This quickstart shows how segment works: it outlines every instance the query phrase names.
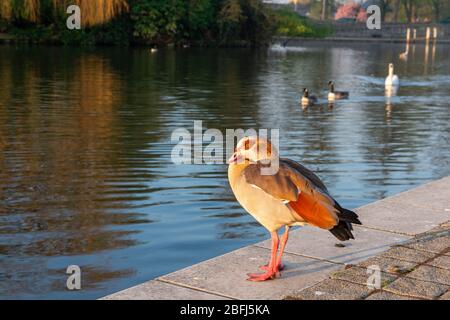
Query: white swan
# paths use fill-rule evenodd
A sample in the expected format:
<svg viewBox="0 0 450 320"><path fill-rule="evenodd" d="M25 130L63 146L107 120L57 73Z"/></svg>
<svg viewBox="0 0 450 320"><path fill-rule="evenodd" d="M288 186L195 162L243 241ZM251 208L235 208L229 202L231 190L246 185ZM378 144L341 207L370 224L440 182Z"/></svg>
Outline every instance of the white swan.
<svg viewBox="0 0 450 320"><path fill-rule="evenodd" d="M391 98L392 97L397 96L398 88L398 86L386 86L385 89L385 95L387 98Z"/></svg>
<svg viewBox="0 0 450 320"><path fill-rule="evenodd" d="M389 65L389 74L386 79L385 81L385 85L386 87L395 86L399 86L399 80L398 76L394 74L394 65L395 64L391 63Z"/></svg>

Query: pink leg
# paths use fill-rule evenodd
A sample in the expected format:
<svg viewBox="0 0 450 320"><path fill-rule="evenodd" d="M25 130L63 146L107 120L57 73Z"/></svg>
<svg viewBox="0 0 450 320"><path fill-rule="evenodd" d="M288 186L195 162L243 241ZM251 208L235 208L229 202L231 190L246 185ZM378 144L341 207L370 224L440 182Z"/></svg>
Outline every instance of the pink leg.
<svg viewBox="0 0 450 320"><path fill-rule="evenodd" d="M285 228L285 232L282 237L281 240L280 251L279 251L275 265L279 267L278 268L277 272L283 270L279 268L281 267L282 265L284 270L284 266L281 261L282 261L282 256L286 245L289 237L289 226L286 226Z"/></svg>
<svg viewBox="0 0 450 320"><path fill-rule="evenodd" d="M259 269L264 271L268 270L269 264L265 264L267 265L261 265L259 268ZM278 270L281 271L283 271L285 269L285 265L282 263L281 262L278 266Z"/></svg>
<svg viewBox="0 0 450 320"><path fill-rule="evenodd" d="M282 255L284 251L286 244L288 240L289 234L289 228L287 225L285 231L281 239L280 251L277 257L276 263L275 266L277 266L277 271L281 271L284 270L285 266L281 261L282 259ZM260 267L261 270L263 270L267 271L269 268L270 262L269 264L261 266Z"/></svg>
<svg viewBox="0 0 450 320"><path fill-rule="evenodd" d="M271 233L272 244L271 251L271 256L268 268L265 273L259 274L248 274L249 278L246 280L253 281L263 281L274 278L277 272L277 265L275 264L277 260L277 253L278 249L279 241L278 235L276 231L272 232Z"/></svg>

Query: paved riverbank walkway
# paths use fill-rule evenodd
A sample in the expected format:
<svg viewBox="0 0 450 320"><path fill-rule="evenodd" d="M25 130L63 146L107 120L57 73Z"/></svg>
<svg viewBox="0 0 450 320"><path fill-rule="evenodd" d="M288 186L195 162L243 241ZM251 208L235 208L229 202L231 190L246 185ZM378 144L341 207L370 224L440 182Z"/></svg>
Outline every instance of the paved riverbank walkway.
<svg viewBox="0 0 450 320"><path fill-rule="evenodd" d="M270 251L268 241L261 242L200 263L108 296L103 299L370 299L448 299L450 282L449 267L450 225L450 176L362 207L355 210L360 216L363 226L355 226L355 240L339 245L337 240L328 232L310 227L304 227L292 232L284 257L286 268L276 280L259 283L246 281L246 273L258 272L257 266L267 263ZM381 289L370 289L367 285L367 268L374 265L380 267Z"/></svg>
<svg viewBox="0 0 450 320"><path fill-rule="evenodd" d="M285 297L285 299L306 300L329 299L341 299L352 300L356 299L377 300L441 299L450 301L450 220L440 226L435 228L428 232L418 235L408 242L394 246L386 252L375 256L355 265L349 265L336 272L332 273L329 278L299 292L293 295ZM374 274L374 270L379 271L380 278L379 287L375 289L373 280L367 285L369 276Z"/></svg>

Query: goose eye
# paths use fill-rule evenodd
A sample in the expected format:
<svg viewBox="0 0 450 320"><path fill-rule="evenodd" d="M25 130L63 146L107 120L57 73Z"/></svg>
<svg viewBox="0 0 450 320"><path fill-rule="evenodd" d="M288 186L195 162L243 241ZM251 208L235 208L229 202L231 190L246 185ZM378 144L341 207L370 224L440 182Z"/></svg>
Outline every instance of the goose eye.
<svg viewBox="0 0 450 320"><path fill-rule="evenodd" d="M245 150L249 150L250 148L250 141L248 140L246 140L244 146Z"/></svg>

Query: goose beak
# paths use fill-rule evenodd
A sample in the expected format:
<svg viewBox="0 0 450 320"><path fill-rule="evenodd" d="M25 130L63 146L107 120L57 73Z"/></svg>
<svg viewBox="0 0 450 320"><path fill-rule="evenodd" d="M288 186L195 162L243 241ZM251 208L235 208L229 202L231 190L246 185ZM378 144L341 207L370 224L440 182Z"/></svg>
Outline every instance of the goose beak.
<svg viewBox="0 0 450 320"><path fill-rule="evenodd" d="M227 163L230 164L236 163L238 160L238 156L236 152L228 159Z"/></svg>

